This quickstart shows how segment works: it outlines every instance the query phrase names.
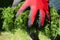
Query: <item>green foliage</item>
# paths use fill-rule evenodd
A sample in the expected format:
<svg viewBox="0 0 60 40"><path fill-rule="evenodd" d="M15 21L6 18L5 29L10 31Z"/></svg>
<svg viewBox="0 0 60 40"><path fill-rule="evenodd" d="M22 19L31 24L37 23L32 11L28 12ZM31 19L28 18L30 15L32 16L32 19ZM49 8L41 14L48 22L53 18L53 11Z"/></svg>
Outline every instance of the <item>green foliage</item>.
<svg viewBox="0 0 60 40"><path fill-rule="evenodd" d="M27 10L27 11L22 13L22 15L21 13L17 19L16 17L15 25L17 28L26 29L25 27L27 27L28 18L29 10Z"/></svg>
<svg viewBox="0 0 60 40"><path fill-rule="evenodd" d="M7 31L11 30L13 27L13 20L14 14L13 13L14 9L9 7L7 8L5 8L2 12L2 17L4 21L3 23L3 27L1 27Z"/></svg>
<svg viewBox="0 0 60 40"><path fill-rule="evenodd" d="M12 30L15 29L15 35L19 35L18 33L20 32L21 35L19 36L24 35L24 33L26 33L26 27L27 27L28 17L29 17L29 10L26 10L25 12L22 13L18 16L19 17L14 19L14 17L18 9L20 8L20 6L23 4L23 2L20 3L20 4L18 4L16 8L10 8L9 6L8 8L4 8L4 10L2 11L2 18L4 21L3 21L3 26L1 27L6 30L5 31L10 31ZM57 13L57 9L54 8L54 7L52 7L50 8L50 13L51 13L51 23L50 24L46 23L45 27L40 30L40 32L39 32L39 37L41 40L50 40L51 37L54 37L53 40L57 37L58 34L60 36L60 15L58 15L58 13ZM27 34L23 37L28 36ZM45 39L43 39L43 36ZM17 29L19 29L18 31ZM36 22L38 22L36 21ZM35 24L36 25L36 24ZM17 30L17 31L16 30Z"/></svg>
<svg viewBox="0 0 60 40"><path fill-rule="evenodd" d="M49 38L54 37L53 40L58 36L56 35L60 35L60 15L58 15L57 10L53 7L50 8L51 18L51 24L50 25L48 24L41 30L45 35L49 37Z"/></svg>
<svg viewBox="0 0 60 40"><path fill-rule="evenodd" d="M2 19L4 20L3 23L3 27L1 27L7 31L10 31L15 28L19 28L19 27L23 28L23 26L26 26L26 24L28 16L29 11L27 11L21 14L17 19L15 18L14 18L18 8L20 8L20 6L21 6L23 2L20 2L22 3L17 6L19 7L13 8L9 8L11 7L5 8L3 9L2 14ZM15 20L15 21L14 22L14 20ZM18 26L18 27L17 27L17 26Z"/></svg>
<svg viewBox="0 0 60 40"><path fill-rule="evenodd" d="M60 31L60 15L58 15L57 10L53 8L52 7L50 13L51 11L51 18L52 16L51 21L52 19L51 24L51 32L53 36L55 36L60 35L59 31L60 33L59 29ZM53 14L52 15L52 13L53 13Z"/></svg>

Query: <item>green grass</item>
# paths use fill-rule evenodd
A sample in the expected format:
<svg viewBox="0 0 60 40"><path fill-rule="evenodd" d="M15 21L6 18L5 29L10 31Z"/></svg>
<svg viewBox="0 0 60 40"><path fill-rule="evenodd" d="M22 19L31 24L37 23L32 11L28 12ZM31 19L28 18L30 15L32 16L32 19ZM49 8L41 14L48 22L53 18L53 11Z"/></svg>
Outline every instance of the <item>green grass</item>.
<svg viewBox="0 0 60 40"><path fill-rule="evenodd" d="M29 36L26 31L24 31L20 29L16 29L16 32L15 30L14 34L10 32L1 32L0 39L1 40L29 40ZM42 40L51 40L41 32L39 32L39 39Z"/></svg>

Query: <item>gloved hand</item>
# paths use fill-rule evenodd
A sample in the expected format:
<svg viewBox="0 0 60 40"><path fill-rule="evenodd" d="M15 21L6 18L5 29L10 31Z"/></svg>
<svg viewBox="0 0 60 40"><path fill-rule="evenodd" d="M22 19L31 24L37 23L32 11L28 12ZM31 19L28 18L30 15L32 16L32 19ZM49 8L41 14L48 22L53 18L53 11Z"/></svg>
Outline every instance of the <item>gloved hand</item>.
<svg viewBox="0 0 60 40"><path fill-rule="evenodd" d="M32 8L31 9L29 16L28 27L32 27L30 26L33 25L34 22L38 11L38 9L40 14L38 15L40 15L39 20L39 26L44 26L44 22L46 17L46 14L50 22L50 18L49 9L49 0L26 0L19 10L18 10L17 14L18 13L17 15L22 12L28 7Z"/></svg>

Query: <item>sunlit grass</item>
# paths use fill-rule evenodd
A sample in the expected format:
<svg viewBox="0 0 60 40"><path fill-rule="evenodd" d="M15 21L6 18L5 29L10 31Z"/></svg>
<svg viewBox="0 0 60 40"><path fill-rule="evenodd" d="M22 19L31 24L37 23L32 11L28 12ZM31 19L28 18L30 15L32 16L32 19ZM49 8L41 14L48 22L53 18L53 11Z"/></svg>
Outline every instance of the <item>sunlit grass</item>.
<svg viewBox="0 0 60 40"><path fill-rule="evenodd" d="M14 34L10 32L1 32L0 39L1 40L29 40L29 36L26 31L20 30L22 29L17 29L15 33ZM42 40L51 40L41 32L39 32L39 39Z"/></svg>

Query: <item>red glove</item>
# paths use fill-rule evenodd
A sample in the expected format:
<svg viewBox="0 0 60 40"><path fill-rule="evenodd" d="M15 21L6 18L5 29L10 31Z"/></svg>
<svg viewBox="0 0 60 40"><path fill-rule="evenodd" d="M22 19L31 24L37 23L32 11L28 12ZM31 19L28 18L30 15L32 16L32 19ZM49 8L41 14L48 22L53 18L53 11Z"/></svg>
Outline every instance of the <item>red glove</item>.
<svg viewBox="0 0 60 40"><path fill-rule="evenodd" d="M39 23L41 24L38 25L43 26L44 26L44 23L46 15L47 15L48 19L50 20L49 7L49 0L26 0L19 10L18 10L17 14L19 14L24 11L28 6L29 8L30 6L31 10L29 17L28 26L34 25L33 24L34 22L38 11L38 9L40 14L38 15L40 15L39 19Z"/></svg>

